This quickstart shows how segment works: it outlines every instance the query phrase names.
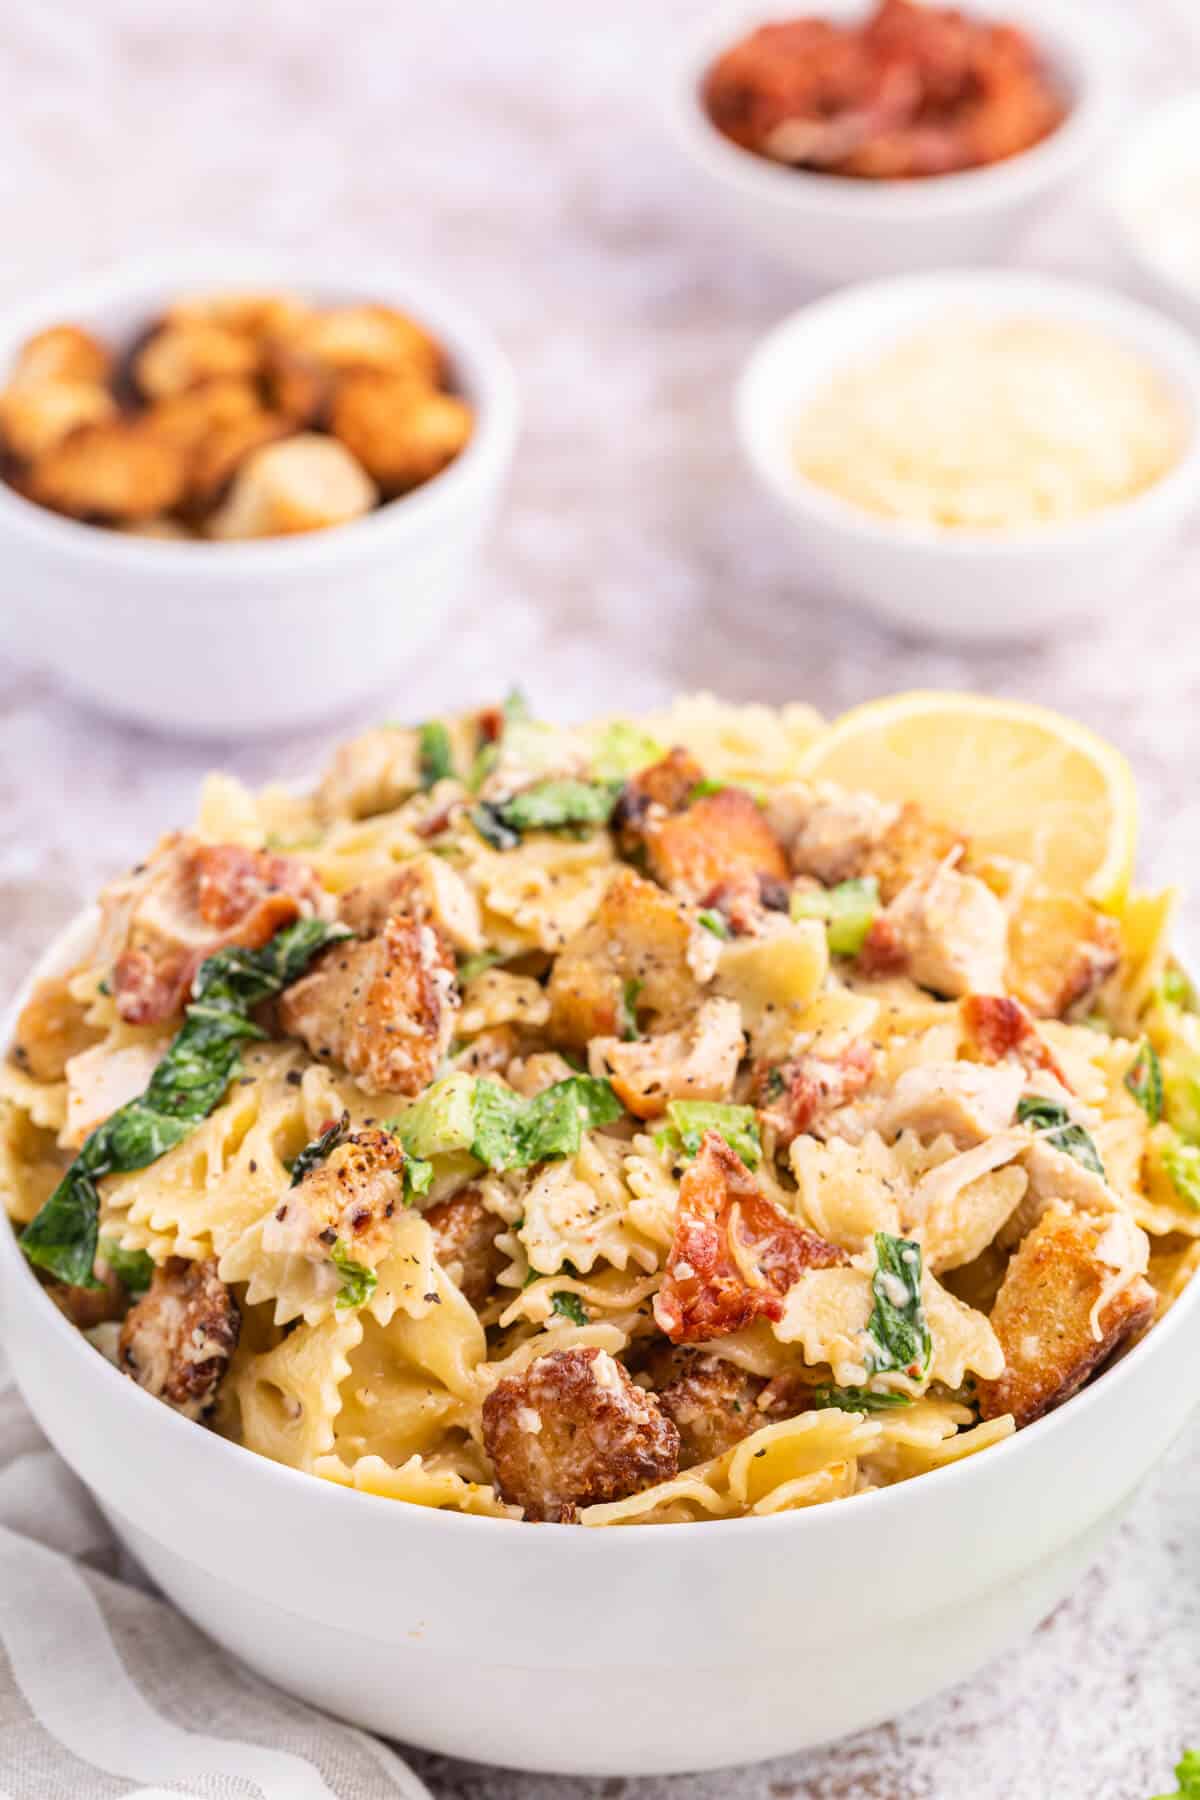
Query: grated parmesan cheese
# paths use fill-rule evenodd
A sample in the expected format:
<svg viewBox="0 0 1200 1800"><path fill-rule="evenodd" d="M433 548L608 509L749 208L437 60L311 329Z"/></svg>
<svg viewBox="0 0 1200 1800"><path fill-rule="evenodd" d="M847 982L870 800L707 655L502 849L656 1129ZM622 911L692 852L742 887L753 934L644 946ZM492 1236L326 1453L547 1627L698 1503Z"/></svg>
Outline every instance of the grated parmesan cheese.
<svg viewBox="0 0 1200 1800"><path fill-rule="evenodd" d="M946 320L845 371L817 396L800 418L794 442L795 465L807 479L863 510L889 518L951 529L998 530L1071 519L1129 499L1157 482L1180 457L1186 433L1182 412L1153 366L1098 332L1049 320L1014 318L988 321Z"/></svg>

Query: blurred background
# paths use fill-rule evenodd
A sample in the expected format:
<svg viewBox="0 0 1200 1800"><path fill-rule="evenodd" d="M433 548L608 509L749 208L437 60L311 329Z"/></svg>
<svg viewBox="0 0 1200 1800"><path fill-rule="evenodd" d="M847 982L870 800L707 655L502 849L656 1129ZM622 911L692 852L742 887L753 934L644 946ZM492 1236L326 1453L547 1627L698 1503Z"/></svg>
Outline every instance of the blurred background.
<svg viewBox="0 0 1200 1800"><path fill-rule="evenodd" d="M1042 701L1080 716L1128 753L1143 787L1146 878L1185 876L1200 838L1200 638L1196 622L1200 522L1121 615L1049 643L973 652L897 636L823 594L784 523L743 465L731 429L731 384L756 338L815 289L728 230L665 131L666 70L705 7L688 0L490 0L437 8L405 0L344 0L335 9L245 0L47 0L0 11L1 219L0 303L124 255L192 245L273 245L322 257L388 257L457 297L489 324L515 364L524 419L510 489L492 538L439 636L370 716L420 717L485 701L518 682L549 717L652 705L673 690L708 686L732 699L807 700L828 712L906 686L969 687ZM912 1793L970 1793L982 1758L1000 1771L988 1795L1059 1792L1046 1770L1070 1767L1073 1793L1126 1794L1200 1718L1200 1596L1171 1577L1170 1538L1192 1509L1185 1463L1152 1481L1113 1556L1034 1640L975 1686L789 1773L767 1767L736 1778L745 1797L888 1795L902 1765ZM63 697L46 677L0 661L0 985L9 993L34 955L113 869L133 861L162 828L190 817L200 774L221 765L252 779L308 772L359 717L257 743L187 743L118 724ZM1075 0L1118 43L1134 121L1157 98L1200 81L1200 17L1187 0ZM1132 287L1104 218L1102 160L1080 189L1052 207L1014 247L1014 262ZM439 1793L540 1797L577 1784L439 1769ZM729 1776L655 1786L654 1792L731 1793ZM287 644L261 678L287 682ZM577 1785L616 1796L622 1782Z"/></svg>

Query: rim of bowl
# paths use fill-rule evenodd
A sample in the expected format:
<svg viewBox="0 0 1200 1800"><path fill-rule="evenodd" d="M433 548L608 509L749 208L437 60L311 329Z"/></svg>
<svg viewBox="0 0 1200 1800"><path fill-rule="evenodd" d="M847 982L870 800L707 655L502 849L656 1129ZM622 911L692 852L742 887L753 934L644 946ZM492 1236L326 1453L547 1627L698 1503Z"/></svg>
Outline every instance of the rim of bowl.
<svg viewBox="0 0 1200 1800"><path fill-rule="evenodd" d="M337 292L404 307L445 344L462 388L476 410L472 435L458 457L427 482L356 520L315 531L228 543L198 539L181 542L138 537L61 515L26 498L0 479L0 526L35 540L40 548L85 561L95 556L108 568L133 567L167 576L182 569L220 584L225 577L287 573L290 569L369 556L395 540L454 516L465 493L511 462L520 421L516 376L507 355L480 319L436 286L389 259L347 257L344 264L302 254L231 247L161 252L119 260L91 273L61 280L0 309L0 365L4 365L24 338L55 323L80 321L111 304L141 303L148 319L163 302L187 293L232 292L260 287ZM233 584L230 597L242 603L245 589Z"/></svg>
<svg viewBox="0 0 1200 1800"><path fill-rule="evenodd" d="M580 1547L635 1536L656 1541L663 1532L702 1532L707 1543L715 1534L817 1530L831 1512L837 1516L830 1524L923 1506L927 1484L936 1483L939 1495L952 1481L965 1490L983 1479L997 1457L1027 1456L1032 1433L1039 1445L1055 1432L1062 1433L1065 1418L1078 1420L1085 1409L1093 1413L1129 1379L1129 1368L1165 1351L1200 1301L1200 1272L1140 1342L1057 1409L985 1449L904 1482L852 1496L854 1512L846 1516L839 1501L758 1517L702 1520L666 1525L635 1523L611 1529L586 1528L548 1533L552 1542L576 1547L551 1554L598 1554ZM222 1468L273 1483L320 1507L372 1505L391 1510L400 1528L417 1513L433 1530L510 1532L522 1522L424 1506L356 1489L274 1461L182 1417L119 1372L53 1304L19 1248L17 1223L0 1213L0 1257L13 1260L17 1276L32 1289L48 1329L73 1342L83 1384L89 1371L117 1385L112 1391L117 1403L141 1408L145 1429L170 1434L200 1434L212 1453L214 1480ZM99 921L98 907L90 906L75 916L39 957L0 1019L3 1046L10 1042L19 1012L36 980L55 971L82 946Z"/></svg>
<svg viewBox="0 0 1200 1800"><path fill-rule="evenodd" d="M911 548L965 560L979 555L1012 558L1046 550L1088 546L1195 498L1200 488L1200 346L1189 331L1154 307L1098 285L1043 272L983 267L885 277L850 285L795 309L758 340L736 378L733 404L735 427L743 452L758 478L792 513L814 516L826 525L884 547ZM1131 497L1074 518L1011 530L937 526L878 516L825 489L800 472L769 442L760 395L787 355L804 367L821 348L813 343L822 325L846 313L861 315L847 337L858 335L862 343L839 349L816 388L806 390L800 404L865 354L878 353L934 322L939 313L979 300L991 315L1011 295L1012 312L1075 322L1120 341L1153 370L1185 413L1185 440L1177 460L1149 487ZM901 316L889 326L894 301Z"/></svg>
<svg viewBox="0 0 1200 1800"><path fill-rule="evenodd" d="M1137 268L1182 307L1200 309L1200 282L1190 285L1178 276L1167 261L1161 260L1130 224L1129 211L1135 190L1163 139L1170 139L1189 116L1194 126L1200 126L1200 87L1194 87L1157 103L1133 128L1118 153L1106 196L1109 221L1126 253Z"/></svg>
<svg viewBox="0 0 1200 1800"><path fill-rule="evenodd" d="M678 141L718 179L754 198L806 214L914 222L1002 206L1044 187L1078 167L1115 119L1122 90L1115 49L1103 25L1088 9L1075 10L1054 0L998 0L986 10L1026 29L1071 91L1072 103L1064 121L1048 136L1026 150L992 165L909 181L872 181L843 177L776 164L731 142L714 126L701 101L701 82L716 57L757 26L776 21L782 9L759 0L729 0L688 34L684 49L674 60L668 115ZM839 17L866 11L870 0L795 0L794 13Z"/></svg>

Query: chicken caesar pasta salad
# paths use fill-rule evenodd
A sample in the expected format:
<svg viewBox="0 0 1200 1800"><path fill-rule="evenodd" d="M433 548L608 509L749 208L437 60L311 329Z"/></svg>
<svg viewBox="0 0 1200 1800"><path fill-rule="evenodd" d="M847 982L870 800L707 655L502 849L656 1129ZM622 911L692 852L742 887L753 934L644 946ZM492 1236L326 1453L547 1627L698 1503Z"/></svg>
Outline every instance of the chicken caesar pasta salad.
<svg viewBox="0 0 1200 1800"><path fill-rule="evenodd" d="M1059 1405L1133 1344L1184 1288L1200 1257L1200 1014L1169 945L1174 895L1130 892L1135 798L1117 753L1054 714L962 696L912 695L863 707L829 727L807 708L735 707L695 696L654 717L567 729L537 720L515 694L501 708L370 731L341 747L310 794L210 777L195 827L169 836L103 892L89 954L31 988L0 1087L0 1184L26 1257L54 1303L126 1377L190 1420L296 1470L377 1495L499 1518L600 1525L761 1515L852 1497L985 1450Z"/></svg>

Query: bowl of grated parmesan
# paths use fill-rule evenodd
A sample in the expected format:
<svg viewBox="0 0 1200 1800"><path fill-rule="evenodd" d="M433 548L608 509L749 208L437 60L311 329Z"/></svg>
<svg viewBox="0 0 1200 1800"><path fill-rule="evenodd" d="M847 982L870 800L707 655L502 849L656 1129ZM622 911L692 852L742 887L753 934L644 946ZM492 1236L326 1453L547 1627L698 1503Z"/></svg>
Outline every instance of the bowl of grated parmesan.
<svg viewBox="0 0 1200 1800"><path fill-rule="evenodd" d="M1185 332L1147 307L1081 283L1011 271L949 272L863 284L799 310L768 334L748 360L735 396L738 432L752 468L801 533L813 566L837 592L900 625L975 641L1033 636L1121 602L1191 509L1200 487L1200 351Z"/></svg>

